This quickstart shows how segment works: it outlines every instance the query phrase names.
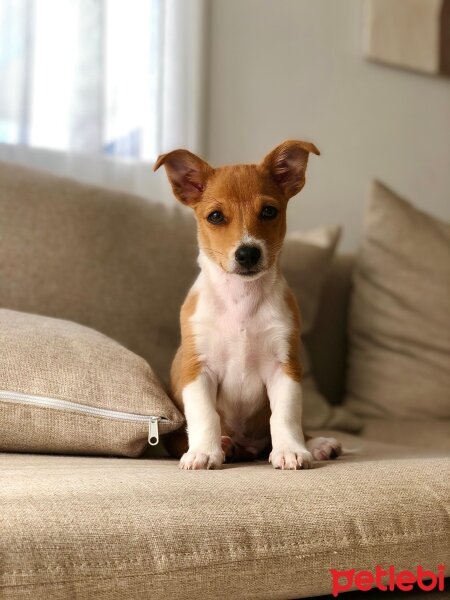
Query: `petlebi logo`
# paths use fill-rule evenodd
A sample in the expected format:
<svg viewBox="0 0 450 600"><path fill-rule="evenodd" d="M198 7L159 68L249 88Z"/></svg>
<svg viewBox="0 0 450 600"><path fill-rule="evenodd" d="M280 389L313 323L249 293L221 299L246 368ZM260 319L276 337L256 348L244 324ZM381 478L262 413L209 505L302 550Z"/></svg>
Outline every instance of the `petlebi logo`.
<svg viewBox="0 0 450 600"><path fill-rule="evenodd" d="M421 565L418 565L415 571L405 570L397 571L393 565L386 568L377 565L373 571L365 570L358 571L354 569L346 570L342 570L331 569L330 571L332 578L332 593L334 597L353 588L363 592L369 591L373 588L377 588L381 591L391 591L398 590L406 592L411 591L415 585L421 590L428 592L434 590L444 591L445 585L445 565L439 564L436 571L424 569Z"/></svg>

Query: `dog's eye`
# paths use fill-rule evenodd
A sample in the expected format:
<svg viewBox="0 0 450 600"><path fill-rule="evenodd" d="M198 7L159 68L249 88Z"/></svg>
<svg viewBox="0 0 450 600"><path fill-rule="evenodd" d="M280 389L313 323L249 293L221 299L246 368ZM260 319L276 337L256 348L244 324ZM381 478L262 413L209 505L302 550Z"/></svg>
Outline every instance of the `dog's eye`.
<svg viewBox="0 0 450 600"><path fill-rule="evenodd" d="M268 205L263 208L260 214L260 218L264 220L269 220L273 219L277 216L278 212L278 211L275 207Z"/></svg>
<svg viewBox="0 0 450 600"><path fill-rule="evenodd" d="M207 220L212 224L217 225L223 223L225 219L223 213L220 211L214 211L208 215Z"/></svg>

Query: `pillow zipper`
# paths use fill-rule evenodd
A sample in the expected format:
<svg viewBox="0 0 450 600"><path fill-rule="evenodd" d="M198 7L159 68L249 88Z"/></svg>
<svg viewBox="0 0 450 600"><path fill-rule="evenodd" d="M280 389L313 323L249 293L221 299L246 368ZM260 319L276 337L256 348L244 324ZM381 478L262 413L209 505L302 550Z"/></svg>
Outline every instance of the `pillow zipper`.
<svg viewBox="0 0 450 600"><path fill-rule="evenodd" d="M168 423L169 419L162 417L150 415L144 415L113 410L95 407L59 399L48 397L9 391L4 390L0 390L0 401L27 404L46 408L50 408L62 410L69 410L90 415L127 421L140 422L144 422L148 423L148 441L149 445L154 446L158 444L159 440L159 422Z"/></svg>

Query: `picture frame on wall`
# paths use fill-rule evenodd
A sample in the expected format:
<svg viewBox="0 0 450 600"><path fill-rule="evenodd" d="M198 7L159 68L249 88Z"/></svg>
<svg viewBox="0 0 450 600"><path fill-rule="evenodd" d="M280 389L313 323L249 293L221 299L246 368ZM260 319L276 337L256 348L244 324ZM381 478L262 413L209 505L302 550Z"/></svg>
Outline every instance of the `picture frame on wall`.
<svg viewBox="0 0 450 600"><path fill-rule="evenodd" d="M366 0L364 16L364 54L367 59L395 67L407 69L430 75L450 76L450 0Z"/></svg>

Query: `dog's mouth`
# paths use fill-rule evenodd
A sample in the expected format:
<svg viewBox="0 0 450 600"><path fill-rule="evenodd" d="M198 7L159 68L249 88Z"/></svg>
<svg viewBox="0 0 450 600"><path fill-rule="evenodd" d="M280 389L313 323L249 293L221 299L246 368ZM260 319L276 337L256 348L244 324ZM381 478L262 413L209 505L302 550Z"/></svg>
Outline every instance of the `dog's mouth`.
<svg viewBox="0 0 450 600"><path fill-rule="evenodd" d="M227 274L235 276L239 276L239 278L247 280L253 280L257 279L265 273L267 272L269 265L266 264L264 260L260 260L257 264L249 265L241 265L233 260L228 265L219 263L222 268Z"/></svg>
<svg viewBox="0 0 450 600"><path fill-rule="evenodd" d="M258 269L252 269L244 270L238 269L233 271L232 274L238 275L243 278L249 279L256 278L261 275L265 272L265 269L260 268Z"/></svg>

